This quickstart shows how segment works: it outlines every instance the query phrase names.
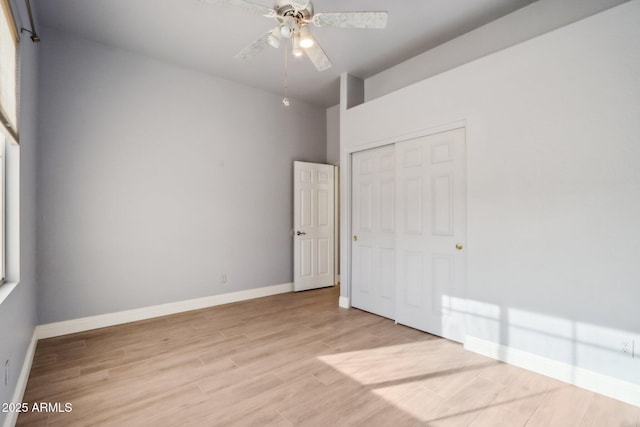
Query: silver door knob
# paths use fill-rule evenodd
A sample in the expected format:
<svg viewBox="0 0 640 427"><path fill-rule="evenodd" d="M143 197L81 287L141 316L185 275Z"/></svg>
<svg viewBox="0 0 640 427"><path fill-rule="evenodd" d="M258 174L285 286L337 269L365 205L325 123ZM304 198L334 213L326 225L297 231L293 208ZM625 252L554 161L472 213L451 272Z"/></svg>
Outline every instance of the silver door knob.
<svg viewBox="0 0 640 427"><path fill-rule="evenodd" d="M300 236L301 235L306 235L306 233L304 232L298 231L297 230L296 235Z"/></svg>

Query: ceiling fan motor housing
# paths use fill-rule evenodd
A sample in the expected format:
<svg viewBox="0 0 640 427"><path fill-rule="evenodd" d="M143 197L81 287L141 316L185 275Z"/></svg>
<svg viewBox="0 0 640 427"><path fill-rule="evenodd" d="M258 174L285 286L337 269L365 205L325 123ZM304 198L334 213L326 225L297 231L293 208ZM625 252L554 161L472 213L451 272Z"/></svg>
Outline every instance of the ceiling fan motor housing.
<svg viewBox="0 0 640 427"><path fill-rule="evenodd" d="M296 3L289 0L277 0L274 5L274 9L279 17L285 17L289 16L295 18L298 22L298 24L311 19L314 14L312 2L306 2Z"/></svg>

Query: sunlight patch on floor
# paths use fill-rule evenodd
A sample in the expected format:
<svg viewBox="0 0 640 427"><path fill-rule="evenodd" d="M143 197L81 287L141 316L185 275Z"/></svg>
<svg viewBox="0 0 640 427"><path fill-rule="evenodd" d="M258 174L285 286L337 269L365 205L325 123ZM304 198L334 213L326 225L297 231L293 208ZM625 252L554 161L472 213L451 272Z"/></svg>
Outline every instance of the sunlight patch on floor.
<svg viewBox="0 0 640 427"><path fill-rule="evenodd" d="M425 375L441 369L459 367L464 360L451 359L451 343L443 340L431 340L420 342L416 342L320 356L318 359L361 384L366 385L383 385L390 382L406 380L410 382L411 378Z"/></svg>
<svg viewBox="0 0 640 427"><path fill-rule="evenodd" d="M366 388L373 394L415 419L435 425L445 425L449 423L468 425L482 412L490 408L494 412L507 413L521 413L523 407L539 405L547 393L557 389L558 383L545 377L529 373L521 369L465 351L460 345L443 339L429 340L319 356L319 360ZM518 379L522 379L525 383L519 384ZM513 387L508 386L514 381Z"/></svg>

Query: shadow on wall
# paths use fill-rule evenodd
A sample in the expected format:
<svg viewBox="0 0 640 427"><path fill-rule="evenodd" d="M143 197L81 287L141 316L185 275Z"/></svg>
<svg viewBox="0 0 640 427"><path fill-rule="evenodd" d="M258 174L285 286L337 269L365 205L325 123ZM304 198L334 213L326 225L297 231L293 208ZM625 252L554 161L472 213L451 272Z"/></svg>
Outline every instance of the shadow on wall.
<svg viewBox="0 0 640 427"><path fill-rule="evenodd" d="M507 362L517 364L516 356L511 350L518 350L570 365L570 378L566 378L566 372L557 372L557 376L573 383L579 382L578 370L582 369L609 376L640 385L640 333L609 328L580 321L472 300L463 301L452 298L453 311L462 312L466 317L466 331L468 337L475 338L499 345L491 356Z"/></svg>

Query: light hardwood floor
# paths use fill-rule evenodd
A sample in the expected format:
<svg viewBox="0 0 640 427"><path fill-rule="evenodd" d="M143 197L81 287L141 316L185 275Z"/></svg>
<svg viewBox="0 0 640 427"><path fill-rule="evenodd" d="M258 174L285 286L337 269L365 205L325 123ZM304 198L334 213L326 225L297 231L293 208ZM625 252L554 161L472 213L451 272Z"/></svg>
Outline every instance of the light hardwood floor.
<svg viewBox="0 0 640 427"><path fill-rule="evenodd" d="M439 426L611 426L640 427L640 409L536 374L465 351L461 345L399 325L390 320L354 309L339 309L337 287L295 294L286 294L39 341L24 401L72 403L72 413L25 413L20 415L17 426L207 426L230 425L284 426L332 426L353 425L402 427L418 425Z"/></svg>

